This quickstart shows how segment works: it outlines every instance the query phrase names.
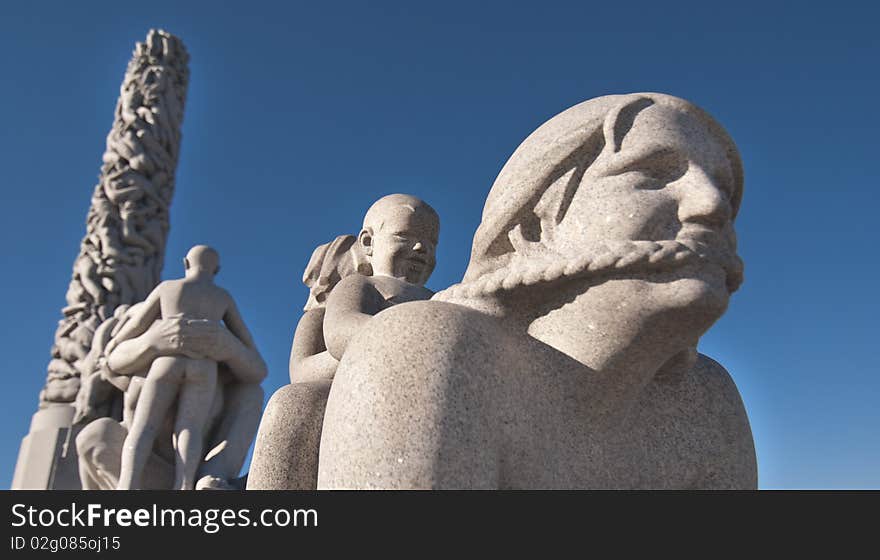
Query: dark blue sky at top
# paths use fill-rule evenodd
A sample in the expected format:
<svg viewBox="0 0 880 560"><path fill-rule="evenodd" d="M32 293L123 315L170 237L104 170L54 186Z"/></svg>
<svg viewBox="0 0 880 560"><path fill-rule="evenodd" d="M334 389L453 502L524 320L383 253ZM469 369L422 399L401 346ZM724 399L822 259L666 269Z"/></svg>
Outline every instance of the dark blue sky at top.
<svg viewBox="0 0 880 560"><path fill-rule="evenodd" d="M614 92L659 91L685 97L709 111L728 129L741 150L746 172L745 195L737 226L747 279L727 313L701 341L700 350L726 365L741 391L755 435L761 488L880 487L880 382L877 362L878 184L876 171L880 39L873 27L878 15L869 3L836 2L827 9L736 3L623 3L617 8L586 2L484 3L152 2L5 2L0 9L0 157L2 204L4 331L0 341L4 372L0 406L4 428L0 442L0 481L10 482L19 445L34 411L99 166L124 70L134 45L154 26L181 36L191 54L191 77L164 278L182 275L181 259L191 244L210 243L220 251L224 268L217 281L233 293L270 368L266 396L286 382L290 339L308 292L299 279L313 248L341 233L357 233L364 210L381 195L405 191L429 200L443 219L437 267L428 287L439 289L461 279L487 191L508 156L531 131L558 112L585 99Z"/></svg>

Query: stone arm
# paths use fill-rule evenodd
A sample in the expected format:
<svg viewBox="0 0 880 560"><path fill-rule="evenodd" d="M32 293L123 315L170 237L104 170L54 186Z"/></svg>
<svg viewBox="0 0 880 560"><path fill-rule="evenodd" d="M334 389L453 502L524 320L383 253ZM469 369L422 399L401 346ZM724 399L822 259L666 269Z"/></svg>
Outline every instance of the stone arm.
<svg viewBox="0 0 880 560"><path fill-rule="evenodd" d="M237 337L217 322L179 318L157 320L141 336L120 342L108 355L108 366L115 373L125 375L133 375L147 370L154 359L159 356L180 355L196 356L224 363L240 383L259 383L267 376L267 366L257 350L247 346Z"/></svg>
<svg viewBox="0 0 880 560"><path fill-rule="evenodd" d="M326 312L325 308L316 308L305 312L299 321L293 339L290 356L289 371L291 383L300 383L332 379L339 362L328 352L324 339L323 328Z"/></svg>
<svg viewBox="0 0 880 560"><path fill-rule="evenodd" d="M229 296L229 304L226 312L223 318L224 323L231 333L241 340L244 345L251 349L255 349L255 345L252 336L244 322L234 300Z"/></svg>
<svg viewBox="0 0 880 560"><path fill-rule="evenodd" d="M359 275L354 275L342 280L333 290L327 300L323 329L324 339L329 353L337 360L341 359L349 342L374 315L386 307L385 300L375 287L370 283L366 277Z"/></svg>
<svg viewBox="0 0 880 560"><path fill-rule="evenodd" d="M118 322L118 318L111 317L100 325L96 331L91 349L83 363L80 389L77 394L75 403L76 411L73 423L76 424L90 421L107 415L107 408L114 393L112 385L98 373L98 367L99 359L110 337L110 333Z"/></svg>
<svg viewBox="0 0 880 560"><path fill-rule="evenodd" d="M112 353L116 346L121 342L142 335L161 315L161 299L162 283L147 296L142 305L137 308L129 317L120 330L114 334L113 338L107 345L106 352L108 355Z"/></svg>

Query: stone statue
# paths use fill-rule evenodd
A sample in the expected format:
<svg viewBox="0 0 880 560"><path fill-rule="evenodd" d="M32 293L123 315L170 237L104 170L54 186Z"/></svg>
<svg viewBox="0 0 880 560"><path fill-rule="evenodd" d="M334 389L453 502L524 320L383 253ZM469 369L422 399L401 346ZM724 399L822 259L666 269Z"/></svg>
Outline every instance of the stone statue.
<svg viewBox="0 0 880 560"><path fill-rule="evenodd" d="M248 489L315 489L317 482L318 443L321 431L324 408L334 374L349 342L372 316L393 305L410 301L429 299L434 294L424 286L435 266L435 253L439 232L439 217L428 204L412 195L394 194L382 198L373 204L366 214L359 236L340 236L333 242L316 248L303 279L310 288L309 298L294 337L290 365L291 384L278 390L273 396L262 419L248 480Z"/></svg>
<svg viewBox="0 0 880 560"><path fill-rule="evenodd" d="M263 392L259 384L267 374L265 363L255 349L248 346L219 322L180 317L158 319L140 336L116 342L109 354L104 350L113 340L113 330L119 331L142 304L137 304L126 311L118 313L100 326L95 338L95 369L84 377L83 386L77 399L78 419L99 418L86 425L76 438L80 475L84 489L115 489L119 484L123 449L138 403L138 380L145 375L157 358L198 355L218 363L218 389L214 394L206 429L202 435L203 448L209 450L199 462L196 488L224 489L233 487L257 428L262 408ZM144 468L140 487L146 489L171 489L176 487L177 469L172 440L175 426L174 415L167 415L159 428Z"/></svg>
<svg viewBox="0 0 880 560"><path fill-rule="evenodd" d="M118 489L138 489L141 474L154 442L156 433L174 401L177 401L174 430L176 454L176 489L193 489L195 482L194 478L201 458L203 434L217 390L217 362L186 352L179 355L157 357L152 363L142 388L138 387L137 405L123 449ZM184 279L161 282L130 316L106 349L110 354L118 343L144 333L156 319L178 317L216 322L222 320L228 329L248 347L256 348L231 296L212 281L219 269L219 254L209 246L197 245L190 250L184 260L186 272Z"/></svg>
<svg viewBox="0 0 880 560"><path fill-rule="evenodd" d="M320 445L318 488L756 488L756 456L748 420L736 387L722 366L695 351L699 338L722 315L743 277L733 225L742 195L743 169L734 142L708 114L686 101L659 93L606 96L578 104L545 123L524 141L503 168L489 193L463 282L424 300L392 306L361 322L347 342L327 400Z"/></svg>

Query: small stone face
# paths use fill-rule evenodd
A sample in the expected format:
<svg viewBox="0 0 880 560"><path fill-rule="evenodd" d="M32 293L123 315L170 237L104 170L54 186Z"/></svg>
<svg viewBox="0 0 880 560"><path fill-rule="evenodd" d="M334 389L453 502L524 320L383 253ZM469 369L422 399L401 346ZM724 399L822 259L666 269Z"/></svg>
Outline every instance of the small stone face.
<svg viewBox="0 0 880 560"><path fill-rule="evenodd" d="M412 284L423 285L428 280L436 264L435 257L439 225L436 215L419 208L415 210L405 206L390 207L381 220L381 224L372 235L372 253L371 262L374 274L403 279Z"/></svg>

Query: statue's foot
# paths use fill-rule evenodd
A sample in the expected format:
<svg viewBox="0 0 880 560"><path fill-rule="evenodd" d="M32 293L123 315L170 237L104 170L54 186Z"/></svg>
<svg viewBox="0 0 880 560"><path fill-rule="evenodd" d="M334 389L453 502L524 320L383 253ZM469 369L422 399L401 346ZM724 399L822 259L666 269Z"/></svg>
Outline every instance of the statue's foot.
<svg viewBox="0 0 880 560"><path fill-rule="evenodd" d="M211 475L207 475L198 480L195 486L195 490L234 490L237 489L225 479Z"/></svg>

